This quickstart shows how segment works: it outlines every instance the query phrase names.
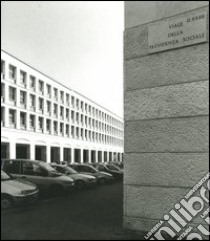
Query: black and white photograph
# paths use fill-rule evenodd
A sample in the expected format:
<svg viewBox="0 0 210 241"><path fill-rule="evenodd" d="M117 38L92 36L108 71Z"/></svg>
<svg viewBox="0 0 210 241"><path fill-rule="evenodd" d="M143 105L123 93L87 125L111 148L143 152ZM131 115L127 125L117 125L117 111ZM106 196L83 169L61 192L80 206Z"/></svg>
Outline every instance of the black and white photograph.
<svg viewBox="0 0 210 241"><path fill-rule="evenodd" d="M209 240L209 192L210 188L209 173L209 1L1 1L1 240Z"/></svg>

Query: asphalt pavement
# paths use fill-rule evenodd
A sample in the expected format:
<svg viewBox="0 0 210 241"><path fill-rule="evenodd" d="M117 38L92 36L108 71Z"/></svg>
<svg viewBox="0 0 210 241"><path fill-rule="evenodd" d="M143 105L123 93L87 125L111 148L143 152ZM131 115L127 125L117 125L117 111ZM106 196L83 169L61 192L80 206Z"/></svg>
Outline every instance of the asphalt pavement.
<svg viewBox="0 0 210 241"><path fill-rule="evenodd" d="M76 192L70 194L57 197L46 198L39 201L35 204L25 205L20 207L16 207L6 211L2 211L1 216L1 239L4 240L143 240L143 236L129 232L123 230L123 184L120 182L116 183L97 187L93 189Z"/></svg>

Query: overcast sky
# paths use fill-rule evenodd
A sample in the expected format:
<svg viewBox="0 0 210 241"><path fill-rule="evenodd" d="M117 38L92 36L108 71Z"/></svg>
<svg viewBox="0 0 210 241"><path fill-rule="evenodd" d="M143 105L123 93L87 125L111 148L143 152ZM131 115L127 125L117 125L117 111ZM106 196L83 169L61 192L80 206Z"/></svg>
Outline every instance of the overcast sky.
<svg viewBox="0 0 210 241"><path fill-rule="evenodd" d="M123 54L124 2L93 1L84 2L68 1L70 2L60 1L51 2L43 1L1 1L2 39L2 48L17 57L60 82L77 91L100 104L106 108L120 116L123 116Z"/></svg>

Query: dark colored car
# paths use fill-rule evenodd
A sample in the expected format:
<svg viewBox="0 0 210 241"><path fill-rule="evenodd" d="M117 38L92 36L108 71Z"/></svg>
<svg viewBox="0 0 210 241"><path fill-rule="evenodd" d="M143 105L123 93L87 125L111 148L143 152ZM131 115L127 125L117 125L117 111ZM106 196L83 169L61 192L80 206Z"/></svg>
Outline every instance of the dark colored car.
<svg viewBox="0 0 210 241"><path fill-rule="evenodd" d="M84 188L87 187L95 186L96 182L96 178L95 177L91 175L78 173L77 171L70 167L66 165L56 164L52 163L51 166L58 172L71 177L74 181L75 185L75 188L79 190Z"/></svg>
<svg viewBox="0 0 210 241"><path fill-rule="evenodd" d="M111 174L104 172L102 172L98 170L92 166L87 164L71 164L70 167L71 167L78 172L84 174L92 175L92 176L96 177L97 181L99 184L103 184L111 182L114 180L113 176Z"/></svg>
<svg viewBox="0 0 210 241"><path fill-rule="evenodd" d="M97 170L105 172L110 174L117 180L123 180L124 173L123 172L120 168L112 164L98 163L94 163L96 164L92 164Z"/></svg>

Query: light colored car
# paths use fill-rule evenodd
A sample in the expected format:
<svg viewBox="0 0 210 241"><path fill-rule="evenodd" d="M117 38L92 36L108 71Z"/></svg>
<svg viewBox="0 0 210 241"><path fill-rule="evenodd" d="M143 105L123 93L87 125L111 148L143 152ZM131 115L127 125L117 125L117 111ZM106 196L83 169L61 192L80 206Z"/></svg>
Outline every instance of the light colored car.
<svg viewBox="0 0 210 241"><path fill-rule="evenodd" d="M8 173L17 178L21 178L25 180L35 184L39 187L40 191L49 191L54 194L58 194L64 191L71 191L74 187L74 183L73 179L67 176L65 176L59 173L48 164L44 162L32 160L20 159L8 159L6 160L2 160L1 169Z"/></svg>
<svg viewBox="0 0 210 241"><path fill-rule="evenodd" d="M39 191L36 185L26 182L22 180L16 179L10 175L5 173L4 171L1 171L1 208L3 209L7 209L14 205L26 203L33 202L37 200Z"/></svg>
<svg viewBox="0 0 210 241"><path fill-rule="evenodd" d="M83 174L94 175L92 176L96 177L98 184L103 184L113 182L114 179L112 175L108 173L99 171L97 169L90 165L86 164L71 164L70 167L71 167L78 172Z"/></svg>
<svg viewBox="0 0 210 241"><path fill-rule="evenodd" d="M75 188L79 190L80 190L86 187L90 187L95 186L96 182L96 178L95 177L90 175L84 174L79 173L70 167L66 165L56 164L52 163L51 165L54 169L63 174L66 175L70 176L74 181L75 183Z"/></svg>

